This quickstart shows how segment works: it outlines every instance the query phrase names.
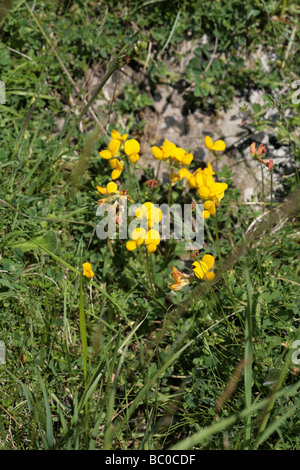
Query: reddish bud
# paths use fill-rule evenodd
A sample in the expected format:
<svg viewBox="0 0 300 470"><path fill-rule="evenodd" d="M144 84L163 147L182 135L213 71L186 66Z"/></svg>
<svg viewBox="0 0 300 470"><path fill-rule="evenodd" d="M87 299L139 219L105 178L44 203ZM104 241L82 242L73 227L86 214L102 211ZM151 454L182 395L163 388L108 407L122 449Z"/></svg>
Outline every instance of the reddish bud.
<svg viewBox="0 0 300 470"><path fill-rule="evenodd" d="M256 151L256 144L254 141L250 146L250 153L253 157L255 155Z"/></svg>
<svg viewBox="0 0 300 470"><path fill-rule="evenodd" d="M268 168L270 172L273 171L273 159L271 158L269 159Z"/></svg>
<svg viewBox="0 0 300 470"><path fill-rule="evenodd" d="M260 144L257 151L257 155L260 156L263 154L264 155L265 155L267 151L266 150L265 146L262 144Z"/></svg>
<svg viewBox="0 0 300 470"><path fill-rule="evenodd" d="M267 167L268 167L268 162L266 160L259 158L258 160Z"/></svg>
<svg viewBox="0 0 300 470"><path fill-rule="evenodd" d="M157 180L151 179L149 181L148 179L145 183L146 186L150 186L150 189L153 189L153 187L156 187L158 183L157 184Z"/></svg>

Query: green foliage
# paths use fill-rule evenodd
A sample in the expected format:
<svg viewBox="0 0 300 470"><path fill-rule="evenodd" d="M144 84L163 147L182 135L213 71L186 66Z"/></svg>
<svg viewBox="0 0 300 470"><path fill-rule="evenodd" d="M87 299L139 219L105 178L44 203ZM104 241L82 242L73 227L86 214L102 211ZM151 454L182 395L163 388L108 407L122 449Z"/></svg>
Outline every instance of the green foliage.
<svg viewBox="0 0 300 470"><path fill-rule="evenodd" d="M276 133L278 141L288 146L297 170L282 183L291 194L299 188L297 165L299 157L299 105L292 97L292 85L299 66L299 57L290 55L289 43L293 29L297 26L297 4L289 1L283 13L289 21L277 21L283 2L205 1L167 1L91 2L75 1L26 3L17 1L6 14L0 32L0 78L6 84L6 103L0 106L0 196L1 214L0 265L0 340L6 344L6 365L1 364L0 446L4 449L169 449L222 449L227 441L232 449L298 449L299 367L292 362L293 342L299 338L299 219L296 215L252 241L225 270L222 266L236 248L244 245L246 229L262 214L261 207L241 204L239 191L234 185L239 175L223 164L217 176L229 186L218 210L218 226L214 217L207 219L204 252L213 254L222 277L204 292L201 281L194 278L191 284L174 293L170 265L192 275L192 257L183 244L173 240L162 242L147 269L144 258L126 250L124 240L103 241L95 237L97 185L106 185L111 170L97 153L107 145L108 137L100 132L89 152L87 132L95 125L89 112L66 140L66 136L92 92L85 80L92 70L98 70L97 85L137 27L153 49L148 58L148 50L137 45L138 52L121 60L119 75L128 60L139 77L144 67L151 86L160 81L188 86L187 102L206 111L229 106L234 96L248 88L265 89L265 105L254 104L250 112L253 126L262 131L274 123L266 115L271 108L277 109ZM154 104L149 90L134 81L108 102L101 89L97 118L106 130L119 129L144 142L142 111ZM132 174L133 200L160 202L167 200L169 187L161 181L151 190L141 170ZM194 54L184 71L170 71L169 63L180 64L180 46L185 39L195 43ZM259 59L250 67L244 58L259 47L276 55L266 75ZM195 191L187 191L182 180L172 187L171 202L188 203L196 200ZM96 277L81 279L82 263L90 261ZM243 358L251 360L242 367L233 390L227 388ZM127 189L130 179L125 169L122 182ZM283 79L290 87L276 94ZM81 162L79 179L74 184L74 173ZM296 27L290 48L300 38ZM216 421L216 403L224 398ZM196 42L207 35L202 46ZM220 255L216 241L219 233Z"/></svg>

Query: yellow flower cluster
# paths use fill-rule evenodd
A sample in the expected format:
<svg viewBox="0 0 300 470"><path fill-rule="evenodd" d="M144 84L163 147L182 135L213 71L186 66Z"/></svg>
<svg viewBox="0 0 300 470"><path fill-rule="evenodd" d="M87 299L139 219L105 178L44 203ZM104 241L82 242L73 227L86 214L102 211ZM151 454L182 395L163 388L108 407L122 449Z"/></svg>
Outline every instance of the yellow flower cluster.
<svg viewBox="0 0 300 470"><path fill-rule="evenodd" d="M216 211L216 207L219 207L221 199L224 197L224 193L228 186L226 183L215 182L213 176L215 173L213 170L212 166L208 163L207 167L204 169L199 168L192 173L189 172L186 168L182 168L178 173L173 176L173 183L184 178L188 181L189 187L197 189L199 197L204 201L204 206L203 217L207 219L210 215L214 215Z"/></svg>
<svg viewBox="0 0 300 470"><path fill-rule="evenodd" d="M207 281L213 281L215 277L215 273L211 271L214 266L215 260L213 256L209 254L205 254L200 261L195 261L192 266L194 266L193 270L196 277L202 280ZM193 278L191 275L181 272L173 266L169 266L172 270L172 275L174 279L174 283L170 286L168 286L171 290L176 291L180 290L184 287L188 285L192 282Z"/></svg>
<svg viewBox="0 0 300 470"><path fill-rule="evenodd" d="M152 228L161 221L162 217L162 212L159 208L155 207L153 203L147 202L140 207L136 209L136 219L146 226L148 230L143 227L138 227L132 232L131 237L132 240L127 241L126 248L130 251L134 250L145 242L146 247L149 254L155 252L160 241L160 236L159 232L155 229Z"/></svg>
<svg viewBox="0 0 300 470"><path fill-rule="evenodd" d="M196 277L202 280L211 281L215 278L215 274L211 271L214 265L215 261L214 257L211 255L207 254L203 256L201 261L197 261L192 264L196 267L193 270L195 274Z"/></svg>
<svg viewBox="0 0 300 470"><path fill-rule="evenodd" d="M83 276L87 277L88 279L92 279L93 275L94 277L94 272L92 271L92 267L90 263L86 262L84 263L83 264Z"/></svg>
<svg viewBox="0 0 300 470"><path fill-rule="evenodd" d="M134 139L127 140L128 134L121 135L117 130L113 130L111 134L112 139L109 143L108 148L98 153L104 159L109 160L109 163L113 171L112 170L111 177L113 181L119 178L124 168L124 160L127 156L131 163L136 163L139 159L140 145L138 141Z"/></svg>
<svg viewBox="0 0 300 470"><path fill-rule="evenodd" d="M178 165L189 166L193 159L193 155L187 152L183 148L177 147L174 143L170 142L166 139L161 147L153 146L152 151L153 157L157 160L162 160L167 161L172 164Z"/></svg>

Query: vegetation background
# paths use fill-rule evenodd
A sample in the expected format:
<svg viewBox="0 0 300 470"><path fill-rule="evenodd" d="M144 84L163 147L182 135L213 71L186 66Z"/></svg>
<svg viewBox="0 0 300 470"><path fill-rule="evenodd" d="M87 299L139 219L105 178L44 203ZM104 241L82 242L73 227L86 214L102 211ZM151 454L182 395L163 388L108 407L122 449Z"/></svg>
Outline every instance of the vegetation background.
<svg viewBox="0 0 300 470"><path fill-rule="evenodd" d="M0 441L1 449L181 449L238 449L299 450L299 371L296 341L299 337L299 101L293 83L299 79L299 4L294 0L162 1L40 1L0 1L0 80L5 83L6 101L0 104L0 205L1 211L0 300L1 309L0 338L6 346L6 364L1 364ZM155 293L151 290L143 260L125 249L125 244L117 240L108 245L95 236L97 185L106 186L111 171L98 154L107 144L111 130L115 128L145 143L145 111L153 105L152 92L158 82L186 90L186 109L198 108L212 116L220 109L229 109L235 96L253 89L265 91L265 102L248 110L253 128L266 133L271 126L279 143L288 146L292 172L279 176L280 189L272 194L273 209L270 213L270 194L259 192L255 204L241 204L236 183L240 175L219 163L218 177L230 185L218 213L218 228L211 217L207 223L208 238L202 252L214 255L218 270L214 284L194 283L175 293L170 290L170 265L191 271L192 258L187 259L183 245L173 240L152 257ZM126 64L138 78L142 73L151 89L133 83L108 102L105 98L105 84L112 72L118 82ZM142 158L136 172L141 201L150 200L157 203L167 196L161 180L153 191L142 183L155 176ZM207 43L195 49L186 67L179 73L171 73L169 63L181 62L180 46L187 38L197 40L206 34ZM258 48L275 57L269 75L264 74L259 59L250 70L246 57ZM181 183L172 189L172 202L189 201ZM90 261L96 276L90 281L82 277L82 263ZM274 106L279 112L279 120L270 122L266 114ZM96 86L89 85L90 71L97 72Z"/></svg>

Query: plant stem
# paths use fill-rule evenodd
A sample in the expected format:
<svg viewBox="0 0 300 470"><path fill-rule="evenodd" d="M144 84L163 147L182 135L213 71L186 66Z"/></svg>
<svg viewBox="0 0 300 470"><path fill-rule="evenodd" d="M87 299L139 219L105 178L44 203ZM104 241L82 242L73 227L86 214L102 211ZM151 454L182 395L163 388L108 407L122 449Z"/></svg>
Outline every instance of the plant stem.
<svg viewBox="0 0 300 470"><path fill-rule="evenodd" d="M171 202L172 185L173 172L173 168L171 168L170 181L170 183L168 193L168 206L170 206Z"/></svg>
<svg viewBox="0 0 300 470"><path fill-rule="evenodd" d="M145 246L145 250L146 264L145 262L146 271L149 282L150 287L153 294L155 297L155 291L153 285L152 279L150 274L149 265L149 256L146 248Z"/></svg>
<svg viewBox="0 0 300 470"><path fill-rule="evenodd" d="M218 228L218 211L216 211L215 218L215 224L216 238L218 254L219 260L221 260L221 255L219 239Z"/></svg>
<svg viewBox="0 0 300 470"><path fill-rule="evenodd" d="M158 178L161 164L161 160L159 160L158 167L157 166L157 171L155 179L158 181Z"/></svg>
<svg viewBox="0 0 300 470"><path fill-rule="evenodd" d="M132 193L132 178L130 165L130 161L128 157L127 158L126 160L127 162L128 178L129 182L129 187L128 192L131 197Z"/></svg>
<svg viewBox="0 0 300 470"><path fill-rule="evenodd" d="M282 18L284 15L287 4L287 0L283 0L282 3L282 5L279 17Z"/></svg>
<svg viewBox="0 0 300 470"><path fill-rule="evenodd" d="M82 350L83 367L84 377L84 388L86 392L87 382L87 339L86 324L84 311L83 288L83 276L81 272L80 277L80 292L79 313L80 327L80 331ZM87 421L88 413L88 401L86 401L85 408L85 418Z"/></svg>
<svg viewBox="0 0 300 470"><path fill-rule="evenodd" d="M264 201L264 178L263 165L264 164L260 163L261 169L261 176L262 180L261 187L261 200L263 203L262 208L263 214L265 210Z"/></svg>
<svg viewBox="0 0 300 470"><path fill-rule="evenodd" d="M272 208L273 206L273 171L271 171L271 175L270 192L270 213L269 217L271 221ZM271 247L271 228L269 231L269 244ZM270 225L271 227L271 224Z"/></svg>
<svg viewBox="0 0 300 470"><path fill-rule="evenodd" d="M273 203L273 171L271 171L271 180L270 195L270 212L272 211Z"/></svg>
<svg viewBox="0 0 300 470"><path fill-rule="evenodd" d="M251 409L252 385L252 322L252 293L250 280L249 276L248 271L245 271L246 277L246 281L248 297L246 312L245 337L245 370L244 374L245 396L245 409ZM245 450L249 449L250 442L251 438L251 415L249 414L247 418L245 423L244 440L244 445L243 449Z"/></svg>
<svg viewBox="0 0 300 470"><path fill-rule="evenodd" d="M150 263L151 267L152 279L154 288L154 292L156 290L155 279L154 269L153 262L153 258L150 254L149 258L150 256Z"/></svg>

